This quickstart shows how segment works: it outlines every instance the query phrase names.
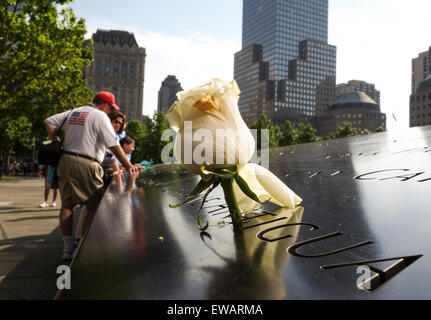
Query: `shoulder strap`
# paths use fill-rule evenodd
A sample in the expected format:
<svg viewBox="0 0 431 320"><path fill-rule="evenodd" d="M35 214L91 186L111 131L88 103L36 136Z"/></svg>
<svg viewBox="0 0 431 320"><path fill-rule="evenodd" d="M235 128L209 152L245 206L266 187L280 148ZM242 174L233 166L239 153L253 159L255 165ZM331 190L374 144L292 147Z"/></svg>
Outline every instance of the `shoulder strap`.
<svg viewBox="0 0 431 320"><path fill-rule="evenodd" d="M58 130L56 132L56 136L61 130L61 129L63 126L68 117L73 110L71 110L67 116L66 116Z"/></svg>

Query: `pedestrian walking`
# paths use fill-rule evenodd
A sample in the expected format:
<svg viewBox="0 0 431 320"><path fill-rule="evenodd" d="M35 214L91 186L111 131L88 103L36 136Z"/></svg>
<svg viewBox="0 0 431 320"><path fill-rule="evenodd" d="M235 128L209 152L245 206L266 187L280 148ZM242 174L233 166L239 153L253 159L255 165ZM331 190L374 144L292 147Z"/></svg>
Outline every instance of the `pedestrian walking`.
<svg viewBox="0 0 431 320"><path fill-rule="evenodd" d="M54 207L56 206L56 201L58 193L58 183L56 173L56 167L54 166L45 166L44 170L45 182L44 198L44 202L39 205L39 207L44 208L49 206ZM48 204L49 196L49 192L52 188L53 192L53 197L51 205Z"/></svg>

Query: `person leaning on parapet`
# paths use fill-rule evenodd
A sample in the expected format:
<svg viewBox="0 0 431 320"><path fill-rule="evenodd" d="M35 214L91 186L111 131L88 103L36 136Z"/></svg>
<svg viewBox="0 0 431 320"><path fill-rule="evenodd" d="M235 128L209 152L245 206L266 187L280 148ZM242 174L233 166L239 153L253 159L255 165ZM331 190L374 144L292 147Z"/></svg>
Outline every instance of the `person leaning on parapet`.
<svg viewBox="0 0 431 320"><path fill-rule="evenodd" d="M120 140L120 144L128 159L131 160L131 157L133 152L135 148L135 141L131 138L126 136Z"/></svg>
<svg viewBox="0 0 431 320"><path fill-rule="evenodd" d="M98 191L103 185L103 170L100 164L103 159L106 149L110 149L127 171L132 173L142 171L141 166L131 164L127 158L119 143L107 114L120 108L115 104L115 98L113 94L103 90L95 96L93 103L45 118L45 126L51 139L55 139L55 132L67 118L62 128L65 134L64 148L65 152L61 158L57 170L60 193L62 203L60 213L60 228L62 233L64 244L63 259L71 259L74 250L73 227L73 208L79 204L86 204L89 212L85 223L88 228L102 195Z"/></svg>
<svg viewBox="0 0 431 320"><path fill-rule="evenodd" d="M114 111L107 114L110 120L113 128L118 140L120 141L119 134L122 134L123 132L126 120L126 116L122 113L118 111ZM102 163L102 168L103 166L106 175L111 175L111 177L113 173L119 173L119 163L117 159L108 150L104 156ZM105 178L105 181L109 184L110 180ZM128 157L129 161L131 159Z"/></svg>
<svg viewBox="0 0 431 320"><path fill-rule="evenodd" d="M121 191L122 185L121 177L120 172L119 162L111 152L106 151L104 158L101 164L104 171L103 178L103 189L98 190L103 193L108 187L111 182L112 178L115 177L115 183L118 191ZM76 226L75 241L75 247L78 246L80 241L84 235L87 227L85 222L87 218L88 211L86 206L82 206L80 211L79 218L78 222ZM110 120L115 133L118 140L118 134L123 132L123 129L125 125L126 117L124 114L116 110L108 113L108 117ZM128 157L129 161L131 159Z"/></svg>

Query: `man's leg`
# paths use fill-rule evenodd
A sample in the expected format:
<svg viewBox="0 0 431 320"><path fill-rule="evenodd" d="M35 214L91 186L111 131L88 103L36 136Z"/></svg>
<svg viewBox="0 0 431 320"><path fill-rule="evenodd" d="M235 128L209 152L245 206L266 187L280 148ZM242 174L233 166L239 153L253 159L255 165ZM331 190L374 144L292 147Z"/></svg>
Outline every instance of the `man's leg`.
<svg viewBox="0 0 431 320"><path fill-rule="evenodd" d="M74 238L72 234L73 230L73 208L69 208L62 205L60 212L60 228L62 233L64 245L63 255L63 259L67 260L72 259L72 256L74 248Z"/></svg>
<svg viewBox="0 0 431 320"><path fill-rule="evenodd" d="M56 201L58 193L58 189L57 188L53 188L53 199L51 205L51 207L55 207L56 205Z"/></svg>
<svg viewBox="0 0 431 320"><path fill-rule="evenodd" d="M49 189L46 185L45 187L44 192L44 202L39 205L39 207L44 208L44 207L48 207L48 201L49 193Z"/></svg>
<svg viewBox="0 0 431 320"><path fill-rule="evenodd" d="M44 198L46 204L48 202L49 194L49 188L46 186L45 185Z"/></svg>
<svg viewBox="0 0 431 320"><path fill-rule="evenodd" d="M73 214L73 209L71 208L65 207L62 205L60 212L60 228L63 236L68 236L72 235L73 229L73 217L72 212Z"/></svg>

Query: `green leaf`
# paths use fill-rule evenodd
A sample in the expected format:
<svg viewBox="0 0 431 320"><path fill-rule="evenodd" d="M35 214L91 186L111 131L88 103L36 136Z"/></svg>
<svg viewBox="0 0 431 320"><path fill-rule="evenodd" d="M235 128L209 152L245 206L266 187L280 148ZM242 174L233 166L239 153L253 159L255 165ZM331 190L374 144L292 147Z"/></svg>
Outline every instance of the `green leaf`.
<svg viewBox="0 0 431 320"><path fill-rule="evenodd" d="M205 170L205 166L208 164L203 164L200 169L202 174L209 175L213 175L220 178L225 179L232 179L237 173L237 168L236 166L232 166L228 168L221 168L214 170L216 171Z"/></svg>
<svg viewBox="0 0 431 320"><path fill-rule="evenodd" d="M169 207L174 208L176 208L192 200L197 197L200 193L210 187L213 182L212 180L210 181L204 181L202 178L199 182L191 192L186 198L184 201L178 204L174 205L170 204Z"/></svg>
<svg viewBox="0 0 431 320"><path fill-rule="evenodd" d="M238 173L238 171L237 166L231 166L233 167L218 169L221 171L225 173L227 173L233 176L237 175Z"/></svg>
<svg viewBox="0 0 431 320"><path fill-rule="evenodd" d="M200 230L205 230L208 228L209 224L208 221L204 227L201 226L200 213L204 204L206 199L211 192L220 184L221 180L222 179L216 179L212 187L208 190L207 191L204 196L200 207L198 211L198 216L197 218L198 226Z"/></svg>
<svg viewBox="0 0 431 320"><path fill-rule="evenodd" d="M243 193L253 200L261 204L264 202L261 202L257 196L250 188L245 180L237 174L237 175L234 176L234 178L237 184L240 188Z"/></svg>

